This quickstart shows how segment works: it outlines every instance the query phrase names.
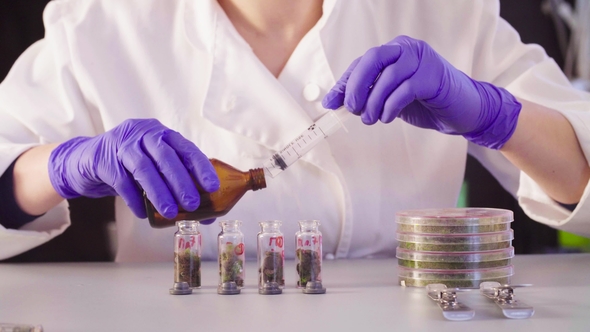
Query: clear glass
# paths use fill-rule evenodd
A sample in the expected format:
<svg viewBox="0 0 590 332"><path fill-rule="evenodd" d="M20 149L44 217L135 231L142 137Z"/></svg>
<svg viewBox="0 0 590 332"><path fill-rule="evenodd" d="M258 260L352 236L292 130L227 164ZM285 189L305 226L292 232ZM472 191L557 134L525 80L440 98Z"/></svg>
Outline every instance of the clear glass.
<svg viewBox="0 0 590 332"><path fill-rule="evenodd" d="M327 112L314 123L283 148L273 155L263 164L264 172L269 177L274 178L283 171L320 143L325 138L329 136L340 128L344 128L343 120L351 117L351 113L343 107L336 110Z"/></svg>
<svg viewBox="0 0 590 332"><path fill-rule="evenodd" d="M300 229L296 234L295 238L296 242L296 257L297 263L296 268L298 276L297 285L298 288L305 288L308 282L317 282L321 283L322 255L322 235L319 229L320 222L316 220L303 220L298 222Z"/></svg>
<svg viewBox="0 0 590 332"><path fill-rule="evenodd" d="M199 288L201 285L201 234L199 231L199 222L192 220L185 220L176 222L178 229L174 236L174 282L187 282L191 288Z"/></svg>
<svg viewBox="0 0 590 332"><path fill-rule="evenodd" d="M235 282L237 287L241 289L244 285L245 275L244 265L245 259L245 253L244 236L240 229L242 222L239 220L225 220L219 222L222 229L218 236L218 246L219 280L219 286L223 286L223 283Z"/></svg>
<svg viewBox="0 0 590 332"><path fill-rule="evenodd" d="M281 221L274 220L270 221L259 222L261 229L257 236L257 252L259 272L259 290L263 290L265 284L275 283L278 284L279 288L283 289L285 284L284 277L284 237L280 230Z"/></svg>
<svg viewBox="0 0 590 332"><path fill-rule="evenodd" d="M171 219L167 219L159 213L144 192L144 201L150 225L154 228L163 228L175 225L175 221L184 220L205 220L220 217L228 213L233 207L243 196L249 190L255 191L266 187L264 172L261 168L251 169L249 171L243 172L223 162L216 159L210 159L211 162L215 169L220 181L220 189L212 193L204 191L195 181L200 197L200 206L194 211L187 211L178 205L178 212L177 216Z"/></svg>

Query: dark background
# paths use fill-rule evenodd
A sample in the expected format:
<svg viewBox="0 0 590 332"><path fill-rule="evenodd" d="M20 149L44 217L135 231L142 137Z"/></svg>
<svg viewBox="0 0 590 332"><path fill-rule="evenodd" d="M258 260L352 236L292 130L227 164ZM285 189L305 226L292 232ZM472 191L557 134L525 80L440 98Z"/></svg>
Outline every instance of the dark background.
<svg viewBox="0 0 590 332"><path fill-rule="evenodd" d="M5 261L10 262L55 261L108 261L113 259L110 252L107 234L107 223L114 220L113 197L99 199L79 198L70 201L72 224L64 233L45 244ZM468 190L467 205L475 207L493 207L511 209L515 214L515 222L511 225L515 233L514 246L517 254L559 252L556 230L531 220L524 214L513 197L503 190L495 179L474 159L469 157L467 162L466 181ZM42 11L49 0L0 0L0 80L3 80L16 58L30 45L43 37ZM549 55L555 59L558 64L563 64L563 59L560 53L553 20L541 12L541 0L501 0L501 15L517 29L525 43L537 43L544 47Z"/></svg>

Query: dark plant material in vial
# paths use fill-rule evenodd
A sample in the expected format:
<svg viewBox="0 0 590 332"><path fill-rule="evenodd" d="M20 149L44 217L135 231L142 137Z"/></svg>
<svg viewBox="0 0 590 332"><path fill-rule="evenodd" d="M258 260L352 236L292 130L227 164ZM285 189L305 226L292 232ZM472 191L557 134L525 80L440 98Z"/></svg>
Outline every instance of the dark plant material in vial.
<svg viewBox="0 0 590 332"><path fill-rule="evenodd" d="M243 265L242 261L235 252L236 246L231 244L227 244L224 251L220 255L219 259L220 265L220 273L223 283L228 282L235 282L238 287L243 287L244 281L242 277Z"/></svg>
<svg viewBox="0 0 590 332"><path fill-rule="evenodd" d="M297 286L301 287L305 287L309 281L318 281L317 279L321 272L321 258L317 252L312 250L298 249L296 251L296 255L299 263L297 264L296 268L299 278L297 282Z"/></svg>
<svg viewBox="0 0 590 332"><path fill-rule="evenodd" d="M175 282L187 282L191 288L201 287L201 264L199 256L191 253L190 249L187 249L180 253L175 253L175 265L174 269L175 277Z"/></svg>
<svg viewBox="0 0 590 332"><path fill-rule="evenodd" d="M280 286L284 286L285 282L283 272L284 268L283 263L283 259L280 252L274 252L266 251L262 264L261 271L259 269L259 274L262 279L262 284L270 282L277 282Z"/></svg>

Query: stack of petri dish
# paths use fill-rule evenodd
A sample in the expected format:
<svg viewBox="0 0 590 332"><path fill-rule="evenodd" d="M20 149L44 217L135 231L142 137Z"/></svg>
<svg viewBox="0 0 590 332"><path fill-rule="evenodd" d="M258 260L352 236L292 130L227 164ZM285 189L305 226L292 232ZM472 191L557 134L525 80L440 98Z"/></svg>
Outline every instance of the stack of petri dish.
<svg viewBox="0 0 590 332"><path fill-rule="evenodd" d="M513 234L510 224L513 220L513 214L510 210L487 208L448 208L446 209L429 209L401 211L396 214L397 231L396 236L399 243L396 253L398 261L399 281L402 286L424 287L434 283L441 283L449 287L479 287L480 282L493 281L508 285L513 274L512 260L515 251L512 246Z"/></svg>

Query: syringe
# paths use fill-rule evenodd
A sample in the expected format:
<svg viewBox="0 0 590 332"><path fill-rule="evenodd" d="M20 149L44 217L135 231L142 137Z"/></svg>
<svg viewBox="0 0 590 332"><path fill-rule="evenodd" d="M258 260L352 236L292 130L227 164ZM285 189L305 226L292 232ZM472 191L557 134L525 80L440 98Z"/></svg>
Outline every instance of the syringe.
<svg viewBox="0 0 590 332"><path fill-rule="evenodd" d="M344 127L343 122L351 113L343 107L334 111L329 111L283 148L274 154L263 165L265 176L273 178L286 169L295 162L312 149L324 139L342 127Z"/></svg>

